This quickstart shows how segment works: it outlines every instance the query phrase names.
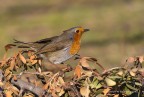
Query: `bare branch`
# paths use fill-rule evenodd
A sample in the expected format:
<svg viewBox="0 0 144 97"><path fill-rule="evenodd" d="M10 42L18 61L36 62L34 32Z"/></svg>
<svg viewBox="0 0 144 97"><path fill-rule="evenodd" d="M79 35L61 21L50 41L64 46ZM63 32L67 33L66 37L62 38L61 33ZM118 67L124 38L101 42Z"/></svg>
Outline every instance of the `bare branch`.
<svg viewBox="0 0 144 97"><path fill-rule="evenodd" d="M45 92L41 87L35 86L35 85L24 81L20 79L16 80L12 79L11 82L13 84L19 87L24 90L28 90L32 92L38 96L40 96L38 97L42 96L46 94L46 90ZM48 93L48 97L51 97L50 93L49 95Z"/></svg>

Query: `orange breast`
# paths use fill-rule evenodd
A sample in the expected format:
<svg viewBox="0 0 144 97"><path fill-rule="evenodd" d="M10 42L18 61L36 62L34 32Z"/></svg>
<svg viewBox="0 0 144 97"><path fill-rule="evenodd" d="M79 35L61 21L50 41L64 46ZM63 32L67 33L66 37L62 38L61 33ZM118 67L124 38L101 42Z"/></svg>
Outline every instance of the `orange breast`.
<svg viewBox="0 0 144 97"><path fill-rule="evenodd" d="M82 34L83 33L76 33L74 36L74 40L70 49L70 54L74 55L75 54L79 51L80 47L80 41Z"/></svg>

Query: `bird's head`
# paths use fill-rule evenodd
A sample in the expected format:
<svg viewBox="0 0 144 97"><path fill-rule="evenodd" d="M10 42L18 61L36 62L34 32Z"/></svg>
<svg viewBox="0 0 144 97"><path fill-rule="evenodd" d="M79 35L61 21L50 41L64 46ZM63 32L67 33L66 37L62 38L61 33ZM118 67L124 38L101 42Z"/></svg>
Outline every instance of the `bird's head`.
<svg viewBox="0 0 144 97"><path fill-rule="evenodd" d="M90 30L88 29L86 29L82 27L78 26L76 27L70 28L70 29L63 31L64 33L62 34L68 36L68 37L73 39L77 37L80 38L81 38L81 37L85 31L86 32Z"/></svg>
<svg viewBox="0 0 144 97"><path fill-rule="evenodd" d="M75 54L79 51L80 47L80 43L81 37L85 31L86 32L90 30L89 29L85 29L81 27L75 27L71 28L67 30L64 31L63 35L69 39L72 39L72 44L70 50L70 54L74 55Z"/></svg>

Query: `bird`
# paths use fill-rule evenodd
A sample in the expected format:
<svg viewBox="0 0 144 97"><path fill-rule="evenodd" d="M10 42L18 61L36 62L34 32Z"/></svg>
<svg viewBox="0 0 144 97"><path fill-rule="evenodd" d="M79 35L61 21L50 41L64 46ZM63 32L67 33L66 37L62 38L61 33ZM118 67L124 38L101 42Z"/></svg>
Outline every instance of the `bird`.
<svg viewBox="0 0 144 97"><path fill-rule="evenodd" d="M79 52L81 43L81 38L85 31L86 32L90 30L88 29L86 29L80 26L75 26L77 27L73 27L63 31L63 33L57 36L55 36L48 38L43 39L33 42L24 42L14 39L14 43L19 47L17 48L29 48L35 51L35 54L39 55L45 60L47 60L53 64L60 64L64 62L74 56Z"/></svg>

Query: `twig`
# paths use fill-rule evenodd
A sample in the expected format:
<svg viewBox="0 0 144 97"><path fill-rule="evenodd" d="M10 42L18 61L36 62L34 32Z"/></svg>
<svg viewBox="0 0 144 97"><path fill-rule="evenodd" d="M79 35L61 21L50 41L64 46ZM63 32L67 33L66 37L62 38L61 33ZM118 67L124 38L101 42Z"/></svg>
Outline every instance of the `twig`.
<svg viewBox="0 0 144 97"><path fill-rule="evenodd" d="M104 71L106 70L101 64L96 61L95 64L96 64L101 67Z"/></svg>
<svg viewBox="0 0 144 97"><path fill-rule="evenodd" d="M102 75L103 75L114 70L119 69L126 69L123 67L115 67L110 69L109 69L103 72Z"/></svg>
<svg viewBox="0 0 144 97"><path fill-rule="evenodd" d="M64 86L62 86L66 89L64 90L68 90L70 93L70 91L74 94L76 95L73 97L81 97L81 96L75 85L76 84L72 82L68 82L67 84L66 82Z"/></svg>
<svg viewBox="0 0 144 97"><path fill-rule="evenodd" d="M42 73L36 72L31 72L24 71L24 72L19 73L21 74L11 74L13 75L22 76L20 75L25 74L38 75L44 75L50 77L52 77L50 76L54 73L47 71L49 72L40 72Z"/></svg>
<svg viewBox="0 0 144 97"><path fill-rule="evenodd" d="M40 87L34 85L34 84L26 82L20 79L14 80L13 78L11 81L12 85L13 84L19 87L21 88L19 89L28 90L40 97L40 96L44 96L46 93L46 91L45 91ZM48 97L52 97L49 93L48 96Z"/></svg>
<svg viewBox="0 0 144 97"><path fill-rule="evenodd" d="M81 97L80 93L79 92L75 86L76 85L71 85L71 89L76 95L76 97Z"/></svg>

